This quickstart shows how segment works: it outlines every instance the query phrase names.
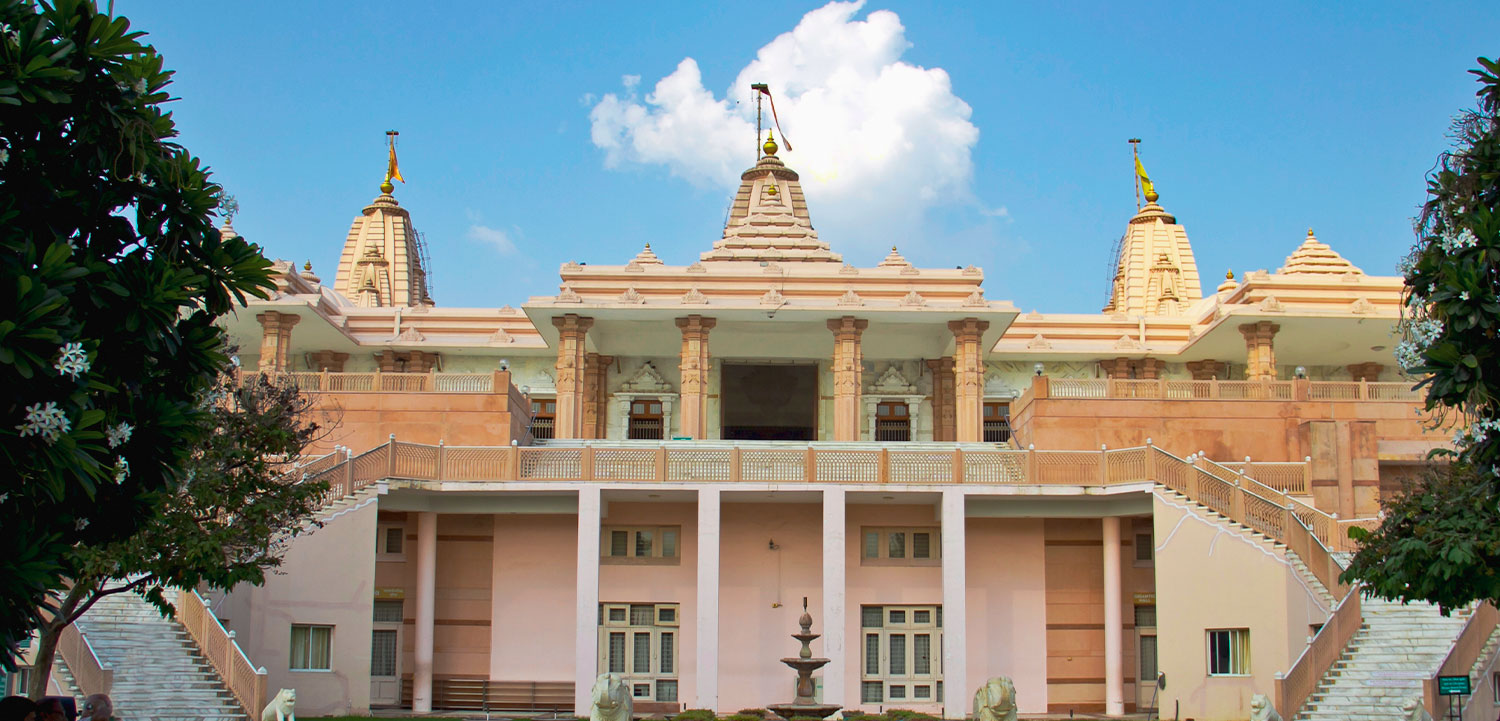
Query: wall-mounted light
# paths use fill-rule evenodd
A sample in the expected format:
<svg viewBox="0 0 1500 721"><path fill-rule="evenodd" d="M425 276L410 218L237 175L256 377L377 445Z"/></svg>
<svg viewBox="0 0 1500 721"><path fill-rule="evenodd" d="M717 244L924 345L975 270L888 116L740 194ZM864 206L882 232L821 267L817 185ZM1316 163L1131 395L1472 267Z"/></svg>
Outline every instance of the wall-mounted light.
<svg viewBox="0 0 1500 721"><path fill-rule="evenodd" d="M499 367L500 371L508 371L509 365L508 359L501 359L499 362Z"/></svg>
<svg viewBox="0 0 1500 721"><path fill-rule="evenodd" d="M237 368L241 366L241 361L238 355L233 355L230 360L233 365Z"/></svg>
<svg viewBox="0 0 1500 721"><path fill-rule="evenodd" d="M1302 366L1296 366L1294 370L1295 377L1298 379L1303 379L1307 378L1307 371L1306 367Z"/></svg>
<svg viewBox="0 0 1500 721"><path fill-rule="evenodd" d="M1044 365L1041 361L1034 364L1034 371L1036 376L1042 376L1044 371Z"/></svg>

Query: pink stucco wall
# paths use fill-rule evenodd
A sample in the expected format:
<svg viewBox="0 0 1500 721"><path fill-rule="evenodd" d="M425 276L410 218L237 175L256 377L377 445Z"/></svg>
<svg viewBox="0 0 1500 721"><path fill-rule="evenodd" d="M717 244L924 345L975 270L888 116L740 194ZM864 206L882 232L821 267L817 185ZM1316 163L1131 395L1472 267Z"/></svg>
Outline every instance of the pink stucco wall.
<svg viewBox="0 0 1500 721"><path fill-rule="evenodd" d="M801 645L789 635L797 632L802 598L806 596L814 619L813 633L821 633L826 619L821 618L822 533L820 505L806 503L724 503L721 520L721 550L719 684L720 709L729 711L792 701L795 673L777 659L795 656ZM822 655L821 641L813 641L814 655Z"/></svg>
<svg viewBox="0 0 1500 721"><path fill-rule="evenodd" d="M1045 660L1047 656L1044 519L994 518L969 518L967 524L968 681L973 688L963 691L969 694L991 676L1008 676L1014 681L1021 713L1044 713L1049 709Z"/></svg>
<svg viewBox="0 0 1500 721"><path fill-rule="evenodd" d="M577 520L576 515L511 515L493 515L492 592L489 673L494 680L556 681L573 682L573 649L575 620Z"/></svg>
<svg viewBox="0 0 1500 721"><path fill-rule="evenodd" d="M262 587L238 586L215 611L228 622L252 663L268 669L268 695L281 688L295 688L298 710L308 716L368 713L370 693L369 680L376 522L377 510L373 502L335 517L322 528L297 539L287 551L279 574L268 575ZM331 671L290 671L290 626L294 624L332 625Z"/></svg>

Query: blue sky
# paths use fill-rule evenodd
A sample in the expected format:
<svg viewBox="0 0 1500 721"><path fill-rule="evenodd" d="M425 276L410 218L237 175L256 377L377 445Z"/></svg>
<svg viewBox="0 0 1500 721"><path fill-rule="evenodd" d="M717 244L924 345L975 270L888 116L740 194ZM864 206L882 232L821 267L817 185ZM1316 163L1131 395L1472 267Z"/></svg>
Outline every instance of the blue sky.
<svg viewBox="0 0 1500 721"><path fill-rule="evenodd" d="M873 265L893 243L920 266L980 265L988 297L1047 312L1096 312L1105 300L1110 249L1135 209L1128 137L1143 137L1142 155L1166 206L1186 226L1209 291L1226 270L1275 269L1310 228L1366 272L1389 274L1412 240L1410 222L1454 111L1472 105L1474 57L1500 55L1500 16L1489 3L1262 3L1106 4L869 2L858 8L782 2L728 3L199 3L116 0L115 5L177 69L174 112L185 143L241 202L236 227L276 257L308 261L329 281L350 222L376 193L384 167L384 130L399 129L404 184L395 192L429 242L435 298L440 305L493 307L556 291L559 263L624 263L647 241L668 263L689 264L719 236L736 171L754 162L741 80L769 74L787 132L801 155L782 154L804 177L813 220L823 239L857 265ZM701 89L683 64L687 57L701 75ZM683 99L658 91L664 77Z"/></svg>

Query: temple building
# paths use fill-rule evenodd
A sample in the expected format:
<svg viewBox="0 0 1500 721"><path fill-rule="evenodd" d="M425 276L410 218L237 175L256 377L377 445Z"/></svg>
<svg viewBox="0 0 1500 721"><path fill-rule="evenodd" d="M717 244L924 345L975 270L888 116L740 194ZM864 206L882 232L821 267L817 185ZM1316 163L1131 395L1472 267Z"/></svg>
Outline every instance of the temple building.
<svg viewBox="0 0 1500 721"><path fill-rule="evenodd" d="M1157 196L1126 219L1111 299L1100 314L1025 312L985 290L983 270L954 257L945 269L915 267L895 248L873 268L849 264L814 227L815 204L772 143L743 176L721 235L696 258L661 258L648 246L562 264L557 292L497 308L446 308L429 295L425 254L409 213L386 187L352 223L333 279L281 262L275 298L253 301L226 321L246 372L295 383L340 422L302 471L333 486L322 526L292 543L283 575L207 599L264 689L295 688L303 714L365 713L370 709L588 712L596 675L623 674L640 715L707 707L724 713L791 700L793 676L778 660L791 654L803 597L814 620L818 699L852 710L908 708L956 719L969 715L974 691L995 675L1014 679L1020 712L1126 714L1155 708L1202 720L1246 718L1252 694L1265 693L1287 719L1309 702L1361 620L1358 596L1337 578L1350 524L1372 525L1381 498L1395 491L1447 437L1421 425L1419 395L1391 360L1403 280L1366 274L1314 236L1264 239L1288 247L1285 266L1204 281L1185 228Z"/></svg>

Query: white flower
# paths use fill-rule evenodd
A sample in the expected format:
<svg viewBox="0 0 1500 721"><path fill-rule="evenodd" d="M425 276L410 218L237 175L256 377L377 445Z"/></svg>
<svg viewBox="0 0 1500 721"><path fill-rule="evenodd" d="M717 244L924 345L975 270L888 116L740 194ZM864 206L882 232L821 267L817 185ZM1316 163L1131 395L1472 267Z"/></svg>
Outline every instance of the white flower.
<svg viewBox="0 0 1500 721"><path fill-rule="evenodd" d="M1468 301L1470 298L1470 294L1466 289L1460 293L1460 299L1463 301Z"/></svg>
<svg viewBox="0 0 1500 721"><path fill-rule="evenodd" d="M24 423L15 427L20 431L20 437L36 435L41 437L49 443L53 443L63 434L70 430L71 423L62 410L58 408L56 402L48 402L44 405L40 403L27 406L27 414Z"/></svg>
<svg viewBox="0 0 1500 721"><path fill-rule="evenodd" d="M4 493L0 493L0 504L5 503L8 499L9 493L8 492Z"/></svg>
<svg viewBox="0 0 1500 721"><path fill-rule="evenodd" d="M117 425L107 430L107 441L109 448L113 449L129 441L134 428L128 423L122 422Z"/></svg>
<svg viewBox="0 0 1500 721"><path fill-rule="evenodd" d="M1397 346L1394 353L1399 365L1404 369L1416 368L1422 364L1421 350L1411 341L1402 340Z"/></svg>
<svg viewBox="0 0 1500 721"><path fill-rule="evenodd" d="M90 521L86 518L79 518L75 523L75 529L78 531L82 531L89 525Z"/></svg>
<svg viewBox="0 0 1500 721"><path fill-rule="evenodd" d="M114 479L117 485L123 484L129 473L129 467L128 460L121 456L117 456L116 462Z"/></svg>
<svg viewBox="0 0 1500 721"><path fill-rule="evenodd" d="M81 343L74 342L65 344L60 350L58 357L53 366L60 375L66 375L77 381L80 374L84 374L89 371L90 363Z"/></svg>

